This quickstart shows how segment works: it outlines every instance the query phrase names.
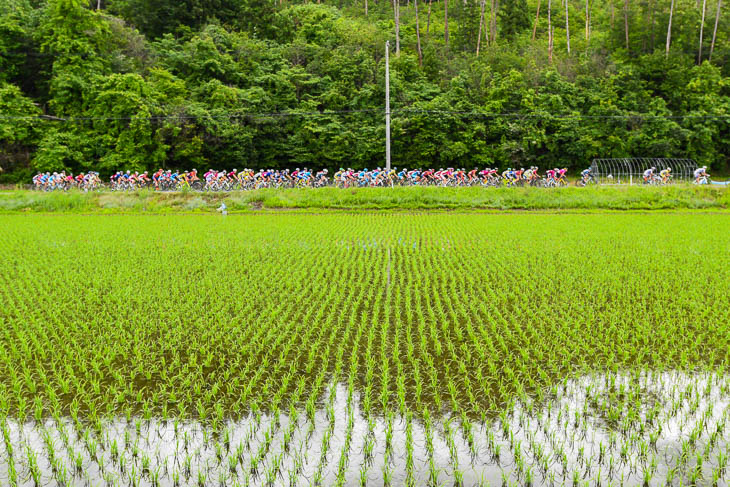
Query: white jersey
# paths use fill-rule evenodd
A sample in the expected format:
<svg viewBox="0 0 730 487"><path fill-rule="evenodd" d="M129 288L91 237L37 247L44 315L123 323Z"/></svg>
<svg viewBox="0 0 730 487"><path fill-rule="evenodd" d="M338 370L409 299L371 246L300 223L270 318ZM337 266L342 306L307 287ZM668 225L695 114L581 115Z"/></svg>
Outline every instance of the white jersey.
<svg viewBox="0 0 730 487"><path fill-rule="evenodd" d="M651 169L647 169L644 173L644 177L646 178L650 178L653 174L653 171Z"/></svg>
<svg viewBox="0 0 730 487"><path fill-rule="evenodd" d="M705 169L701 168L699 168L694 171L694 177L697 178L698 178L705 174Z"/></svg>

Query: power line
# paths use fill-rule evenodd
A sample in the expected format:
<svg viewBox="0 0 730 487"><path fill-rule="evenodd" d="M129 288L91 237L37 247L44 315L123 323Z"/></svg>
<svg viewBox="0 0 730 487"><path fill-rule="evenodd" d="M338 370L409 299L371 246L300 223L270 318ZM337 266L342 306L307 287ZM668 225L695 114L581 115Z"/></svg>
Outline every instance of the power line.
<svg viewBox="0 0 730 487"><path fill-rule="evenodd" d="M670 119L730 119L730 115L667 115L643 113L631 114L601 115L574 114L564 115L559 115L532 113L513 112L509 113L496 113L472 111L434 110L410 109L395 109L391 112L398 112L453 115L462 115L475 116L489 118L534 118L549 119L553 120L558 119L628 119L647 118Z"/></svg>
<svg viewBox="0 0 730 487"><path fill-rule="evenodd" d="M61 117L48 115L26 116L12 116L0 115L0 119L7 120L33 120L40 119L50 121L64 122L85 121L121 121L144 120L187 120L210 119L231 119L254 118L287 117L319 117L337 115L344 115L358 113L369 113L382 112L382 109L352 109L348 110L322 111L298 112L232 112L227 114L207 115L202 116L186 115L131 116L119 117L105 117L77 116Z"/></svg>
<svg viewBox="0 0 730 487"><path fill-rule="evenodd" d="M382 109L358 109L327 111L293 112L235 112L223 114L199 116L189 115L128 116L122 117L103 117L81 116L60 117L49 115L26 116L0 115L0 120L13 120L22 121L39 120L59 122L92 121L126 121L143 120L160 121L222 119L271 118L275 117L310 118L346 115L361 113L382 113ZM644 113L605 115L573 114L560 115L536 113L514 112L501 113L472 111L415 109L408 108L390 109L391 114L416 114L460 116L492 118L535 119L555 120L612 119L670 119L674 120L691 119L730 120L730 115L693 115L689 114L675 115L668 115Z"/></svg>

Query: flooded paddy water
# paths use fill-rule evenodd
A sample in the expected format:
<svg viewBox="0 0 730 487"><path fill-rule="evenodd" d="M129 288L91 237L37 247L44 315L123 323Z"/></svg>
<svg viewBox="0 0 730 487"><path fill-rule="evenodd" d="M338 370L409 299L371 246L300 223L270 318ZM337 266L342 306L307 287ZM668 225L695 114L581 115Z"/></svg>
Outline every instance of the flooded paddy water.
<svg viewBox="0 0 730 487"><path fill-rule="evenodd" d="M518 402L486 421L463 424L458 416L425 417L411 413L366 417L361 409L359 394L349 395L345 384L330 384L314 414L259 413L219 427L217 432L201 422L135 418L103 419L101 429L63 417L20 423L9 416L2 423L4 441L0 442L0 479L14 479L18 486L107 485L135 486L270 485L521 485L549 486L568 485L728 485L730 375L717 372L684 373L673 372L633 374L613 373L582 376L553 387L542 402Z"/></svg>

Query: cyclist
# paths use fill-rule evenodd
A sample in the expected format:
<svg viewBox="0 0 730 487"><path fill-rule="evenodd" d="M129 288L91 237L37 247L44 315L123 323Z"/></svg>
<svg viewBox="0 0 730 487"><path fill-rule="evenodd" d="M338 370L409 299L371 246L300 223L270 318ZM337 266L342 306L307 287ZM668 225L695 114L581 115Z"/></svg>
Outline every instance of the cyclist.
<svg viewBox="0 0 730 487"><path fill-rule="evenodd" d="M660 176L663 184L667 184L671 179L672 177L671 168L668 167L660 171Z"/></svg>
<svg viewBox="0 0 730 487"><path fill-rule="evenodd" d="M469 171L467 175L469 185L473 184L478 181L478 175L477 177L478 169L478 168L474 167L471 171Z"/></svg>
<svg viewBox="0 0 730 487"><path fill-rule="evenodd" d="M557 171L558 175L557 182L560 183L566 184L565 177L567 173L567 168L563 168L558 170Z"/></svg>
<svg viewBox="0 0 730 487"><path fill-rule="evenodd" d="M387 174L387 178L386 183L391 186L393 185L397 177L397 168L391 168L391 169Z"/></svg>
<svg viewBox="0 0 730 487"><path fill-rule="evenodd" d="M164 172L162 168L160 168L152 175L152 180L156 191L160 189L160 180Z"/></svg>
<svg viewBox="0 0 730 487"><path fill-rule="evenodd" d="M524 180L528 184L532 182L534 171L534 167L530 167L523 172L522 176Z"/></svg>
<svg viewBox="0 0 730 487"><path fill-rule="evenodd" d="M702 166L701 168L697 168L694 172L695 184L701 184L700 180L704 178L706 183L706 179L709 177L706 171L707 167L708 166Z"/></svg>
<svg viewBox="0 0 730 487"><path fill-rule="evenodd" d="M656 171L656 167L652 167L646 170L645 170L643 174L644 184L649 184L653 182L654 175L654 171Z"/></svg>
<svg viewBox="0 0 730 487"><path fill-rule="evenodd" d="M593 176L592 172L590 168L589 168L582 170L581 175L582 181L584 185L593 180Z"/></svg>
<svg viewBox="0 0 730 487"><path fill-rule="evenodd" d="M515 183L519 185L523 185L523 180L524 168L520 168L519 170L515 170L514 172L515 178Z"/></svg>
<svg viewBox="0 0 730 487"><path fill-rule="evenodd" d="M554 183L556 182L557 172L557 168L553 169L548 169L546 172L546 179L548 183Z"/></svg>
<svg viewBox="0 0 730 487"><path fill-rule="evenodd" d="M420 178L420 177L422 173L419 169L415 169L408 171L407 175L408 181L409 179L410 184L417 185L419 184Z"/></svg>
<svg viewBox="0 0 730 487"><path fill-rule="evenodd" d="M140 185L144 187L148 185L150 181L149 178L148 171L144 171L143 173L138 176L138 181Z"/></svg>
<svg viewBox="0 0 730 487"><path fill-rule="evenodd" d="M340 185L344 186L344 179L345 173L344 169L340 166L339 170L334 173L333 178L334 183L339 186Z"/></svg>
<svg viewBox="0 0 730 487"><path fill-rule="evenodd" d="M507 168L506 170L502 172L502 177L507 183L511 184L512 180L512 175L513 173L511 168Z"/></svg>
<svg viewBox="0 0 730 487"><path fill-rule="evenodd" d="M326 168L321 171L318 171L315 176L315 183L319 186L325 186L327 183L327 177L328 171Z"/></svg>

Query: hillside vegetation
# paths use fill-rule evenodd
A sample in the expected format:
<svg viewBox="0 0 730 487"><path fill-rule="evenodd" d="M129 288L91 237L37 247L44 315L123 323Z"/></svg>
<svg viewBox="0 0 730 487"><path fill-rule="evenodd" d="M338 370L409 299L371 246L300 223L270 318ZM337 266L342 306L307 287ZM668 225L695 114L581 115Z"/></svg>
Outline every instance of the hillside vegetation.
<svg viewBox="0 0 730 487"><path fill-rule="evenodd" d="M715 170L728 171L730 147L730 23L719 0L577 1L528 0L332 1L314 3L273 0L4 0L0 5L0 181L27 181L33 171L98 170L105 176L117 169L272 167L374 167L384 162L384 45L390 40L393 164L398 167L549 166L585 167L594 157L691 157Z"/></svg>

